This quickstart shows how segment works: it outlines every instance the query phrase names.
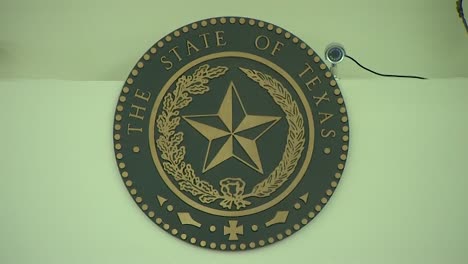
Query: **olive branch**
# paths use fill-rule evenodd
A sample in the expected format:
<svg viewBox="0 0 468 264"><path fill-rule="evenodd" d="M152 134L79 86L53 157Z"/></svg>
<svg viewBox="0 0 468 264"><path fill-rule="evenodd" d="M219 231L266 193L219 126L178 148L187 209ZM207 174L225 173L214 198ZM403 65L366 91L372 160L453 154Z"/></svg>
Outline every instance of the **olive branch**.
<svg viewBox="0 0 468 264"><path fill-rule="evenodd" d="M225 74L228 68L221 66L211 68L206 64L201 66L190 76L183 75L177 80L174 92L165 94L163 101L163 110L157 119L157 127L160 135L156 142L158 148L161 152L161 158L165 160L162 164L165 171L174 177L179 184L181 190L189 192L196 197L203 203L210 203L222 197L216 189L209 183L197 177L191 165L184 162L186 151L185 147L180 145L183 140L183 132L174 132L180 122L179 110L187 106L191 103L192 99L191 95L200 95L208 92L210 88L207 85L210 80Z"/></svg>

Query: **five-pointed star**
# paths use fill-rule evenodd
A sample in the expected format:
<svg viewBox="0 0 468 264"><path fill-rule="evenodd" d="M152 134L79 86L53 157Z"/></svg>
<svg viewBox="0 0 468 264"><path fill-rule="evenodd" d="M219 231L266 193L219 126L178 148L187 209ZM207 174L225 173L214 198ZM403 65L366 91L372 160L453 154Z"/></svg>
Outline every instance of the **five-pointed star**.
<svg viewBox="0 0 468 264"><path fill-rule="evenodd" d="M182 116L186 121L209 141L204 163L203 168L203 173L209 170L232 157L240 161L255 170L263 174L263 169L256 142L264 133L280 120L280 117L272 116L248 115L243 105L239 95L233 82L231 81L217 114L196 115ZM207 123L214 120L221 120L221 125L210 124ZM242 158L239 154L243 150L249 158ZM209 155L217 149L216 155Z"/></svg>

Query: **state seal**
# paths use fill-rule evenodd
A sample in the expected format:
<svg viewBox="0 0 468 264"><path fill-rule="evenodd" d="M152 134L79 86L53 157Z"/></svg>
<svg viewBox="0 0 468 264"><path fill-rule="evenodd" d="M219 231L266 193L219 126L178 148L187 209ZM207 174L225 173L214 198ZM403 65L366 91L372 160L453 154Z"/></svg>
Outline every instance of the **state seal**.
<svg viewBox="0 0 468 264"><path fill-rule="evenodd" d="M349 138L348 116L341 92L330 71L313 49L285 29L259 20L239 17L220 17L200 21L180 28L161 39L140 58L128 77L121 92L116 109L113 133L115 154L121 177L131 196L147 217L170 234L186 242L202 247L219 250L244 250L262 247L287 238L311 222L329 201L342 175L347 157Z"/></svg>

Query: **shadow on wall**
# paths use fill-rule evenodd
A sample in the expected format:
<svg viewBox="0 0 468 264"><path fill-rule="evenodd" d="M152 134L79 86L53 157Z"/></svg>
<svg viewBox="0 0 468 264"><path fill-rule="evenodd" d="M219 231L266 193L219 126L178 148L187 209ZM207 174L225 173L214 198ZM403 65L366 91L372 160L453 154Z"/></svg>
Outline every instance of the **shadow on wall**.
<svg viewBox="0 0 468 264"><path fill-rule="evenodd" d="M26 50L21 43L5 41L6 40L0 40L0 79L17 79L22 78L39 79L42 77L35 71L31 71L30 64L30 60L28 56L24 51Z"/></svg>
<svg viewBox="0 0 468 264"><path fill-rule="evenodd" d="M11 50L12 44L5 41L0 41L0 78L4 78L13 76L16 74L12 74L13 69L12 65L14 62L13 56Z"/></svg>

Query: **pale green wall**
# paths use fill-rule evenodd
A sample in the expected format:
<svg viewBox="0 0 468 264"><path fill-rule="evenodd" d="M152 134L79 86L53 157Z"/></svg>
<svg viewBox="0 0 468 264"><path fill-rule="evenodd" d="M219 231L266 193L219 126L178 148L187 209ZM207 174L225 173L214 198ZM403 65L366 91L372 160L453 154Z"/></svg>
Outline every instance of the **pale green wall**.
<svg viewBox="0 0 468 264"><path fill-rule="evenodd" d="M192 264L287 263L425 263L468 263L467 162L468 78L435 79L426 81L373 78L349 63L340 66L343 79L339 81L349 110L351 142L346 171L331 201L313 222L291 238L263 249L242 253L220 253L194 247L173 238L148 220L131 199L119 178L112 147L112 126L115 103L125 77L140 55L159 38L179 26L201 18L224 15L244 15L271 21L295 33L320 52L331 41L340 41L361 61L382 71L419 74L431 77L468 77L466 62L468 56L467 35L455 12L454 1L443 0L345 1L115 1L32 1L2 0L0 4L0 96L1 185L0 198L0 264L123 263ZM82 81L8 80L13 78L34 79L69 79ZM339 7L338 16L330 15L332 7ZM88 80L104 80L108 82L92 82ZM382 49L391 51L381 54Z"/></svg>
<svg viewBox="0 0 468 264"><path fill-rule="evenodd" d="M433 264L440 263L463 264L468 262L468 210L467 143L468 79L462 79L421 81L415 80L344 80L340 82L349 112L351 132L351 142L347 167L336 192L321 214L301 231L281 242L252 252L220 253L192 246L172 237L149 220L134 203L120 179L113 154L112 128L115 103L121 87L121 82L8 81L0 82L0 110L2 150L0 156L2 175L1 181L0 206L2 213L0 229L0 264L122 263L201 264L215 264L266 263L270 264L315 263L384 263Z"/></svg>
<svg viewBox="0 0 468 264"><path fill-rule="evenodd" d="M0 77L16 77L85 80L123 80L141 54L159 39L178 27L196 20L214 16L233 15L248 16L265 20L281 26L296 34L321 54L328 43L336 41L343 43L350 53L367 65L383 72L417 74L429 77L468 77L466 62L468 58L467 35L455 8L455 0L250 0L233 0L227 1L215 0L179 1L137 0L83 0L75 1L53 0L0 0ZM372 77L346 61L340 70L345 77Z"/></svg>

